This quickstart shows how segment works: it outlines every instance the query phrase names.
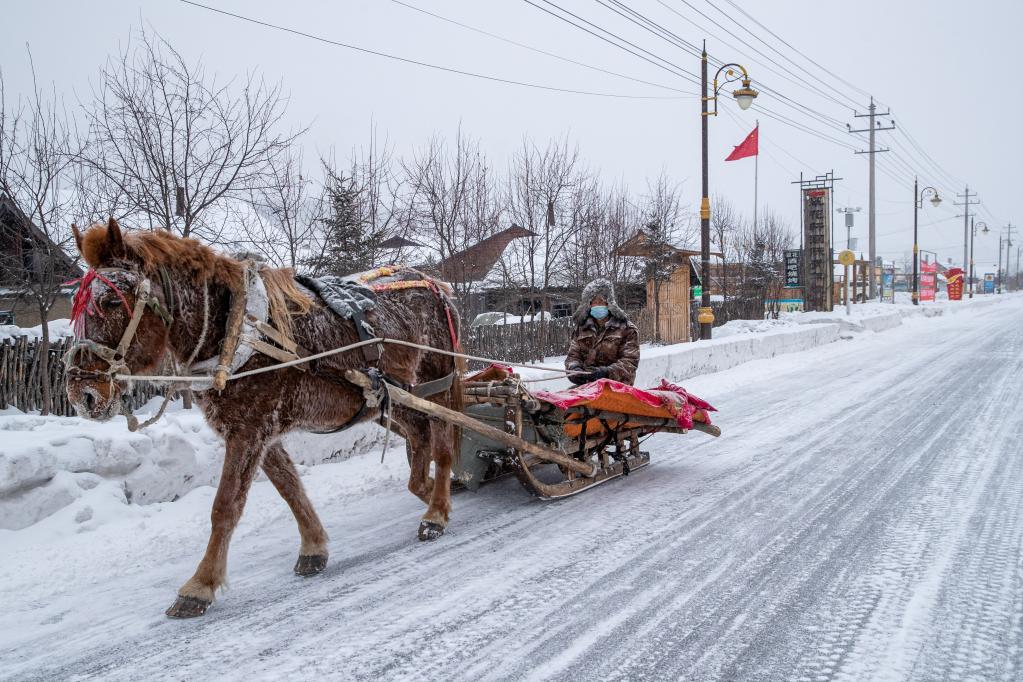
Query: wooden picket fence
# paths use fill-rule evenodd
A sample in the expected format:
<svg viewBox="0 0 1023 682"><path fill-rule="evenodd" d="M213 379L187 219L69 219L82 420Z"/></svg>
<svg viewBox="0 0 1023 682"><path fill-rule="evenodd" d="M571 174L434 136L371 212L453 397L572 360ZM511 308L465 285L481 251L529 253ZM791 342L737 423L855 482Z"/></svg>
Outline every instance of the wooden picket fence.
<svg viewBox="0 0 1023 682"><path fill-rule="evenodd" d="M0 345L0 409L14 407L25 412L42 410L43 404L43 381L48 382L50 389L50 414L73 417L75 412L66 395L66 378L62 359L73 340L69 338L52 341L49 350L49 364L47 376L43 377L41 372L40 341L22 336L11 339L4 339ZM156 386L134 381L128 400L133 410L161 392Z"/></svg>

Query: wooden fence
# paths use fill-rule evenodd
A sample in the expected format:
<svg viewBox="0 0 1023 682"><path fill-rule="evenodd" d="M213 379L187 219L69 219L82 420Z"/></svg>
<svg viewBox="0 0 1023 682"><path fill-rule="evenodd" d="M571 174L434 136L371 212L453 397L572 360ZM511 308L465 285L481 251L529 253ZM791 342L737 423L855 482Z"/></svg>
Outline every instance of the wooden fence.
<svg viewBox="0 0 1023 682"><path fill-rule="evenodd" d="M0 346L0 409L14 407L24 412L41 410L43 406L42 392L43 380L50 386L50 413L55 415L72 416L76 414L66 395L66 379L62 359L72 342L68 337L50 343L48 375L43 378L41 371L40 344L38 340L22 337L4 339ZM160 394L160 390L152 385L134 381L128 398L130 406L137 408L156 395Z"/></svg>
<svg viewBox="0 0 1023 682"><path fill-rule="evenodd" d="M529 322L501 325L485 325L463 331L463 346L467 354L503 360L511 362L537 362L548 356L566 355L574 327L571 317L563 317L543 322ZM470 368L476 369L482 367L484 363L470 362Z"/></svg>

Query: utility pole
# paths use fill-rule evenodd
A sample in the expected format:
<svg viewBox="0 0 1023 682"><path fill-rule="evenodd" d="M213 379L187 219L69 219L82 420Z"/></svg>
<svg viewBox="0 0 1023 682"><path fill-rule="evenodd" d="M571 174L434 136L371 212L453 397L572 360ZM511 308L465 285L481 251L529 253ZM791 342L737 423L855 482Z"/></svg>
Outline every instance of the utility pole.
<svg viewBox="0 0 1023 682"><path fill-rule="evenodd" d="M1013 231L1018 229L1009 223L1006 227L1006 251L1005 274L1005 287L1007 292L1009 288L1009 273L1010 269L1012 240L1011 239Z"/></svg>
<svg viewBox="0 0 1023 682"><path fill-rule="evenodd" d="M964 206L964 253L963 262L965 271L969 269L968 251L970 235L970 206L979 204L980 203L975 192L971 193L967 184L964 194L955 195L963 200L960 202L952 202L957 206Z"/></svg>
<svg viewBox="0 0 1023 682"><path fill-rule="evenodd" d="M868 128L855 130L847 123L847 127L850 133L869 132L869 150L854 152L858 154L869 154L868 233L870 267L868 273L870 300L876 298L877 289L876 284L876 181L875 158L876 153L889 152L888 148L876 149L876 132L895 129L894 121L889 127L882 127L880 122L875 121L877 116L890 116L890 111L878 113L872 96L867 114L858 114L854 112L854 118L869 118Z"/></svg>

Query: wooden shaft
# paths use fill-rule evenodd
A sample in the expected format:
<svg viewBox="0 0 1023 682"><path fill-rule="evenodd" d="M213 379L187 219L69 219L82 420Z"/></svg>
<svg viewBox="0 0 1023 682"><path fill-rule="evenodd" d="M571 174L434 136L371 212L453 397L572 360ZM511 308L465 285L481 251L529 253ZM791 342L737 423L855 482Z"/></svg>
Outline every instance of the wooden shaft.
<svg viewBox="0 0 1023 682"><path fill-rule="evenodd" d="M511 448L531 454L546 461L558 464L565 468L587 477L594 476L596 467L555 451L542 447L499 429L492 427L464 414L418 397L394 385L384 384L392 401L431 416L436 417L477 433Z"/></svg>

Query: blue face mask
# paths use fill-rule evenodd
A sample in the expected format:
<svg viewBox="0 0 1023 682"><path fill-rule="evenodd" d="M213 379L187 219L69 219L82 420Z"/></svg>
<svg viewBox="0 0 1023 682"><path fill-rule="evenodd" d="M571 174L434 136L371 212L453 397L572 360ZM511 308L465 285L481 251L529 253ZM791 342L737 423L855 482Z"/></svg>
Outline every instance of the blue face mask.
<svg viewBox="0 0 1023 682"><path fill-rule="evenodd" d="M591 306L590 311L590 315L596 319L599 320L606 318L608 316L609 312L608 306Z"/></svg>

